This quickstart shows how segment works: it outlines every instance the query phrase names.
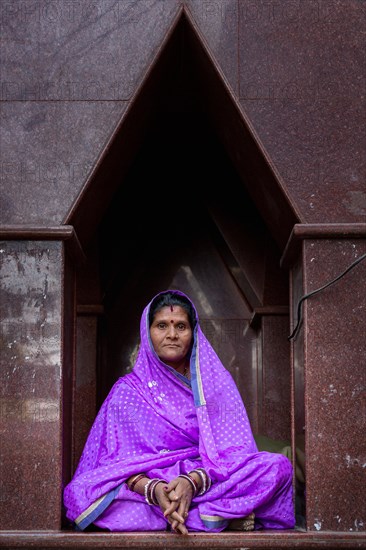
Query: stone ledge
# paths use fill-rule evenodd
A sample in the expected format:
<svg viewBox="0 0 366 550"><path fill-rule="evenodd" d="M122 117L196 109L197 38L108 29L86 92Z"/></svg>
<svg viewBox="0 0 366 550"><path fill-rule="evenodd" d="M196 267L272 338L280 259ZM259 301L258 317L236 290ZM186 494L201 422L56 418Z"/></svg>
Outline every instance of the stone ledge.
<svg viewBox="0 0 366 550"><path fill-rule="evenodd" d="M0 225L0 240L9 241L63 241L67 244L67 249L71 254L72 258L79 263L84 263L86 258L75 230L73 226L69 225L49 226L27 225L28 224L21 225Z"/></svg>
<svg viewBox="0 0 366 550"><path fill-rule="evenodd" d="M93 533L58 531L0 531L0 547L8 549L22 548L37 549L50 548L54 549L73 548L91 549L98 548L108 548L108 550L138 548L149 548L149 550L171 550L181 548L188 550L202 548L213 550L220 550L281 549L296 548L304 550L322 547L333 549L343 548L348 550L366 548L366 532L334 532L330 531L318 532L295 531L265 531L245 533L233 532L211 533L191 533L187 536L183 536L164 532L151 532L107 533L103 532Z"/></svg>
<svg viewBox="0 0 366 550"><path fill-rule="evenodd" d="M366 239L366 223L326 223L322 224L295 224L293 228L283 253L280 263L282 268L289 268L295 260L300 252L302 240L311 239L315 240L320 239L336 240L343 239Z"/></svg>

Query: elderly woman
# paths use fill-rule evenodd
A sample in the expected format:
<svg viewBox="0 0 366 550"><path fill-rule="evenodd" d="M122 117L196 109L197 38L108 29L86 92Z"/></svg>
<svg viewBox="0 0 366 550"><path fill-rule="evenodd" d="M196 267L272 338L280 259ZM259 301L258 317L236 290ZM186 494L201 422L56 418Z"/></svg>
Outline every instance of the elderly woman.
<svg viewBox="0 0 366 550"><path fill-rule="evenodd" d="M295 527L292 490L292 465L284 455L258 451L241 397L233 379L221 362L200 328L196 309L188 297L178 290L160 292L144 309L140 325L141 341L138 355L132 372L117 380L103 404L92 427L74 477L64 490L64 500L68 517L81 531L91 524L112 531L170 530L183 534L193 531L219 532L226 528L241 528L246 531L253 528L282 529Z"/></svg>

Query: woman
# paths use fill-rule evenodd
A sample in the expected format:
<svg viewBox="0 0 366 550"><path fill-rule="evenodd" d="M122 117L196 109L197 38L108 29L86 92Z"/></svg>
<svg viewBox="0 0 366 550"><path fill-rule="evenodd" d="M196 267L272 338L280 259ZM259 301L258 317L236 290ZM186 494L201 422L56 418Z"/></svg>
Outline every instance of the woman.
<svg viewBox="0 0 366 550"><path fill-rule="evenodd" d="M258 452L243 403L234 381L201 331L196 310L189 298L181 291L160 292L143 310L140 327L140 349L132 372L122 377L115 383L100 410L91 430L74 477L65 489L64 500L68 517L81 531L91 524L113 531L172 530L186 535L189 531L205 531L218 532L239 525L244 529L259 528L294 528L294 515L292 493L292 469L290 461L284 455Z"/></svg>

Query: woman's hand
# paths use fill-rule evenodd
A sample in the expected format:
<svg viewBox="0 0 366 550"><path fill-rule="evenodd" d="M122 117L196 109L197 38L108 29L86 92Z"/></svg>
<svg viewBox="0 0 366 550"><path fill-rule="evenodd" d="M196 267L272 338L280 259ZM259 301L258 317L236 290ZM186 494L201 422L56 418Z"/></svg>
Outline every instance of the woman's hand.
<svg viewBox="0 0 366 550"><path fill-rule="evenodd" d="M161 509L163 511L164 517L168 518L169 523L172 525L172 529L183 534L188 534L188 530L184 524L185 520L188 515L188 513L183 517L177 510L179 507L179 497L176 495L174 490L169 491L169 483L168 486L168 490L165 490L166 485L160 482L155 488L155 498L158 502Z"/></svg>
<svg viewBox="0 0 366 550"><path fill-rule="evenodd" d="M188 516L189 510L193 495L193 491L191 483L186 479L182 477L177 477L171 481L166 485L167 489L163 489L168 498L169 503L164 512L164 516L170 520L173 530L177 530L183 533L182 527L184 527L184 534L188 533L186 527L177 521L177 515L185 521Z"/></svg>

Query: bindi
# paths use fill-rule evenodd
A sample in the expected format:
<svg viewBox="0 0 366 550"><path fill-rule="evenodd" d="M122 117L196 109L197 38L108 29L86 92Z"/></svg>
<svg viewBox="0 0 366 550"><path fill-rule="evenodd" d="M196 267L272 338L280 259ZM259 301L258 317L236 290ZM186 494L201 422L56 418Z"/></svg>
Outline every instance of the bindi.
<svg viewBox="0 0 366 550"><path fill-rule="evenodd" d="M169 321L171 322L172 325L174 322L174 320Z"/></svg>

